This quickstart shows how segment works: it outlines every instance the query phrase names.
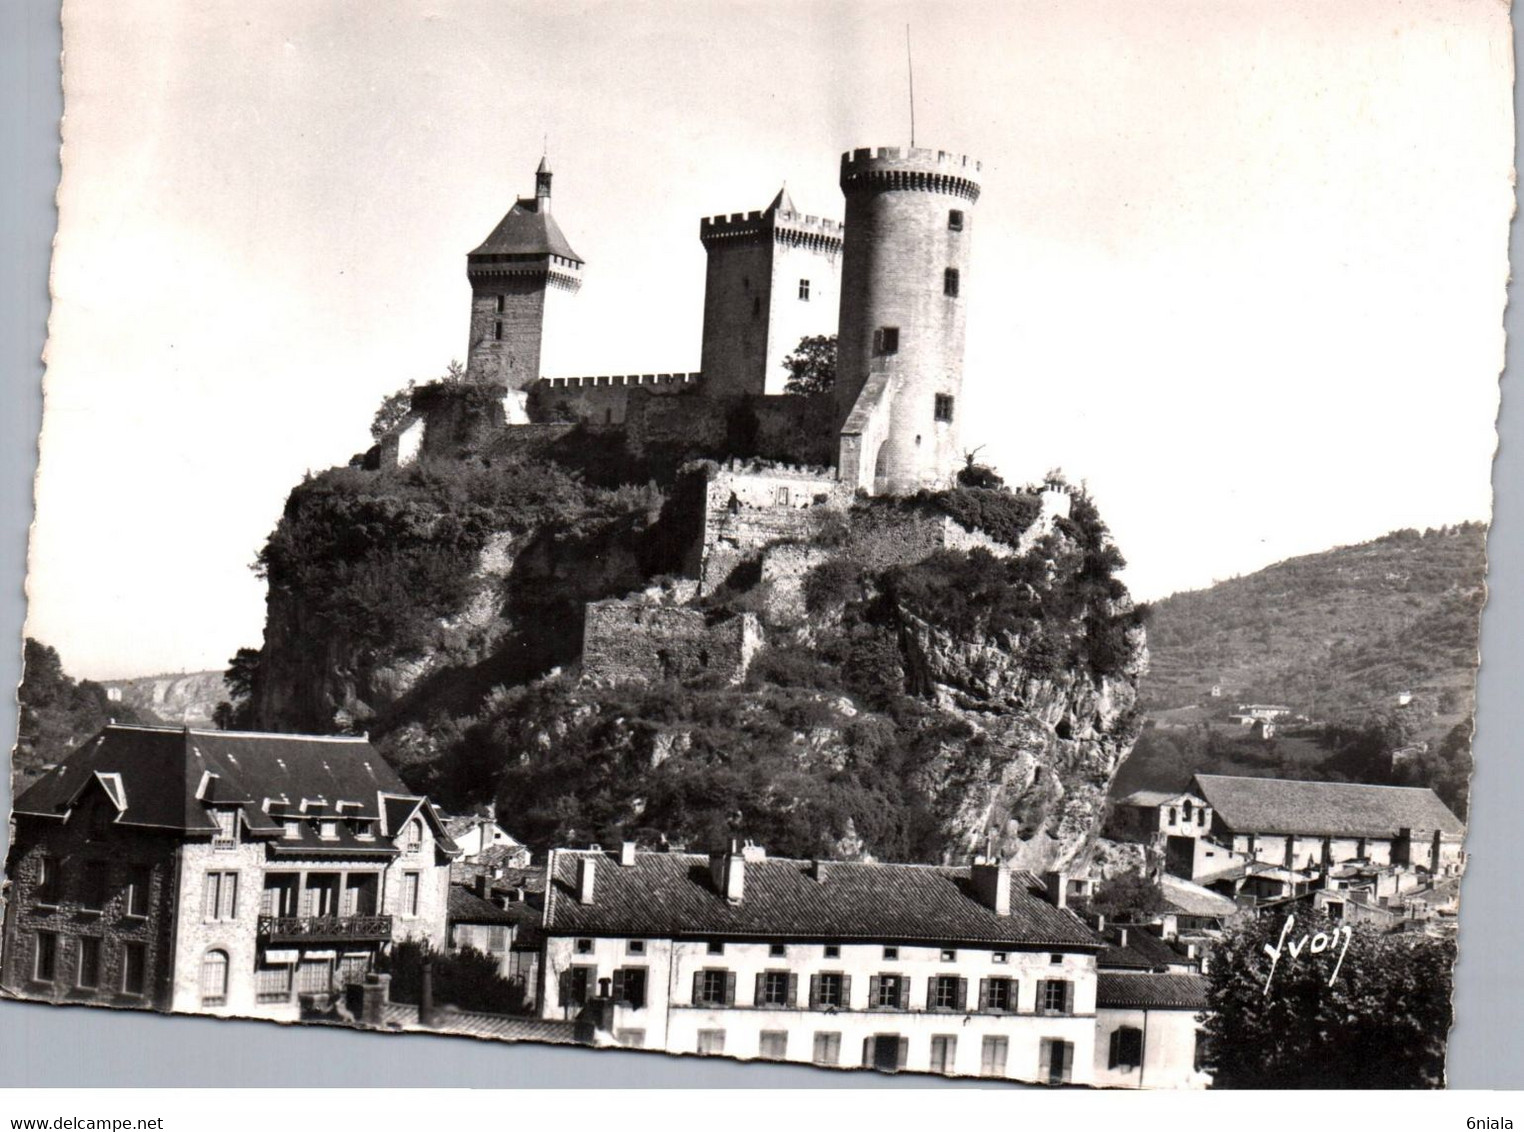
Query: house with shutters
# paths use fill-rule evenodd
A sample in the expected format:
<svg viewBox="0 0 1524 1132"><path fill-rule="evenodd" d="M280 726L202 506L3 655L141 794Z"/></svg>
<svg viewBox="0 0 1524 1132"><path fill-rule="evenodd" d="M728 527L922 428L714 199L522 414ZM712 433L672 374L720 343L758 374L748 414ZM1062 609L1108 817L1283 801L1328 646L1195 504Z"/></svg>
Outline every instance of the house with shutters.
<svg viewBox="0 0 1524 1132"><path fill-rule="evenodd" d="M393 942L409 937L444 946L451 857L458 853L428 799L412 794L364 738L264 734L112 725L82 745L16 799L0 967L0 987L22 998L290 1020L334 1010L346 984L360 981Z"/></svg>
<svg viewBox="0 0 1524 1132"><path fill-rule="evenodd" d="M1067 882L1057 874L1042 878L982 859L964 867L775 859L752 845L707 855L641 852L628 843L616 851L555 849L547 865L540 1012L547 1019L576 1018L590 1002L612 1000L608 1029L622 1045L673 1052L1056 1083L1093 1082L1098 955L1105 942L1066 907Z"/></svg>

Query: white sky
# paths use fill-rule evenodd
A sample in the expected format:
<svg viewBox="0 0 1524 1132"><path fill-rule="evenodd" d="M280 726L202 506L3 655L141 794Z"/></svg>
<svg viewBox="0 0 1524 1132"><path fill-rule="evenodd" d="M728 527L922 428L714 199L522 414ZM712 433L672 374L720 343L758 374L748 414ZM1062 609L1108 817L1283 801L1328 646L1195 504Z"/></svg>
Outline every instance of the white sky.
<svg viewBox="0 0 1524 1132"><path fill-rule="evenodd" d="M531 180L548 134L558 221L587 264L571 373L697 370L703 282L700 216L763 207L785 178L800 209L841 218L836 164L843 149L907 142L903 26L914 24L917 143L981 158L985 175L970 278L964 440L1018 483L1057 465L1089 484L1128 559L1133 592L1152 598L1398 528L1488 516L1511 194L1512 68L1507 6L1487 0L938 3L543 3L292 0L68 0L65 154L28 632L58 647L71 673L99 678L216 666L262 637L263 587L248 569L297 479L363 451L379 397L465 356L468 294L463 259Z"/></svg>

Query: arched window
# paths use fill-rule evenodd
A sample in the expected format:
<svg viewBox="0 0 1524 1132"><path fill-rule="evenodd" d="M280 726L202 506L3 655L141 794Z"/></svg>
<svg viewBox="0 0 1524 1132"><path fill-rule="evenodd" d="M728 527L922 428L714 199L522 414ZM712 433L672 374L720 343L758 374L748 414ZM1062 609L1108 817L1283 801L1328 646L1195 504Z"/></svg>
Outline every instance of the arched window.
<svg viewBox="0 0 1524 1132"><path fill-rule="evenodd" d="M405 843L406 851L410 853L416 853L421 850L423 839L423 824L420 819L414 818L408 822L406 829L406 838Z"/></svg>
<svg viewBox="0 0 1524 1132"><path fill-rule="evenodd" d="M215 949L205 952L200 975L201 1006L206 1007L218 1007L226 1005L229 962L228 953L222 950Z"/></svg>

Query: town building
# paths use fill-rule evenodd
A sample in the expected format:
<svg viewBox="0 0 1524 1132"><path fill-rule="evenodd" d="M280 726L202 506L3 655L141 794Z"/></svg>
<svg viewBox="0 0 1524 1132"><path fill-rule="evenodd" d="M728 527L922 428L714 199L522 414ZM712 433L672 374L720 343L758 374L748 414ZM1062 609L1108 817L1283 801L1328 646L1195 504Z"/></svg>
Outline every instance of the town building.
<svg viewBox="0 0 1524 1132"><path fill-rule="evenodd" d="M492 818L479 815L445 818L445 830L461 852L456 864L486 862L490 858L491 865L509 868L527 867L531 860L530 850L505 830Z"/></svg>
<svg viewBox="0 0 1524 1132"><path fill-rule="evenodd" d="M607 1027L622 1045L674 1052L1057 1083L1095 1081L1097 956L1105 942L1067 908L1067 878L1011 871L997 861L978 860L966 867L772 859L756 847L735 845L712 855L640 852L627 843L618 850L555 850L548 865L541 1016L550 1019L575 1017L591 1003L607 1001Z"/></svg>
<svg viewBox="0 0 1524 1132"><path fill-rule="evenodd" d="M411 793L366 739L112 726L82 745L15 800L0 985L23 998L290 1020L334 1009L345 985L361 980L392 942L409 938L444 946L450 859L458 852L428 800Z"/></svg>
<svg viewBox="0 0 1524 1132"><path fill-rule="evenodd" d="M1357 859L1379 865L1409 865L1437 872L1462 867L1464 825L1429 788L1258 778L1197 774L1192 781L1192 792L1212 807L1211 839L1245 858L1299 870L1320 869Z"/></svg>
<svg viewBox="0 0 1524 1132"><path fill-rule="evenodd" d="M1210 1085L1210 1074L1205 1073L1201 1021L1207 1007L1207 979L1195 974L1102 970L1098 976L1094 1060L1095 1064L1094 1085L1116 1088L1199 1089Z"/></svg>

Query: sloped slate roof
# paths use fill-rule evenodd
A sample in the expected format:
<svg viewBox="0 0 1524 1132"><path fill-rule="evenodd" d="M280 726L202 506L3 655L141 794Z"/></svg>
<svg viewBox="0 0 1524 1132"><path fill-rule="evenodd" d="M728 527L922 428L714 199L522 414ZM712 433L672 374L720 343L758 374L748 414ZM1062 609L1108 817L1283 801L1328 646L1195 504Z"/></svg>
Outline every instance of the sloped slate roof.
<svg viewBox="0 0 1524 1132"><path fill-rule="evenodd" d="M306 834L292 842L327 848L376 848L376 843L354 840L343 819L382 819L383 795L407 796L407 788L366 739L341 736L311 736L111 725L80 747L15 800L15 813L60 818L100 776L117 775L125 804L117 824L202 834L214 833L217 828L205 804L238 805L250 830L271 833L281 830L280 815L298 816L303 799L314 803L307 815L340 818L339 841L320 842ZM208 773L217 776L206 783L201 800L196 795ZM273 799L273 815L264 811L264 799ZM453 843L442 837L441 847L453 852ZM427 804L413 797L412 808Z"/></svg>
<svg viewBox="0 0 1524 1132"><path fill-rule="evenodd" d="M1098 974L1097 1008L1157 1008L1203 1010L1207 1004L1207 978L1193 975L1102 971Z"/></svg>
<svg viewBox="0 0 1524 1132"><path fill-rule="evenodd" d="M1099 956L1098 965L1103 968L1129 968L1149 970L1163 968L1171 964L1184 962L1185 958L1167 941L1140 925L1107 926L1103 934L1110 946ZM1126 943L1120 942L1125 931Z"/></svg>
<svg viewBox="0 0 1524 1132"><path fill-rule="evenodd" d="M579 262L584 262L572 248L551 214L539 212L535 198L517 200L481 245L471 252L472 256L489 254L536 255L554 255Z"/></svg>
<svg viewBox="0 0 1524 1132"><path fill-rule="evenodd" d="M746 862L743 900L729 905L712 884L707 856L689 854L637 853L634 866L621 867L613 856L593 851L557 851L547 892L549 932L659 936L724 936L750 938L873 939L1025 946L1060 946L1094 950L1102 946L1099 938L1071 912L1056 908L1036 893L1041 885L1031 873L1013 872L1010 916L999 916L973 896L966 869L919 865L828 862L822 882L811 877L809 862L779 858ZM593 903L583 906L576 899L577 860L586 857L596 858Z"/></svg>
<svg viewBox="0 0 1524 1132"><path fill-rule="evenodd" d="M1395 837L1402 828L1461 835L1465 826L1429 788L1270 779L1199 774L1194 777L1194 786L1215 810L1216 818L1232 831L1243 833Z"/></svg>

